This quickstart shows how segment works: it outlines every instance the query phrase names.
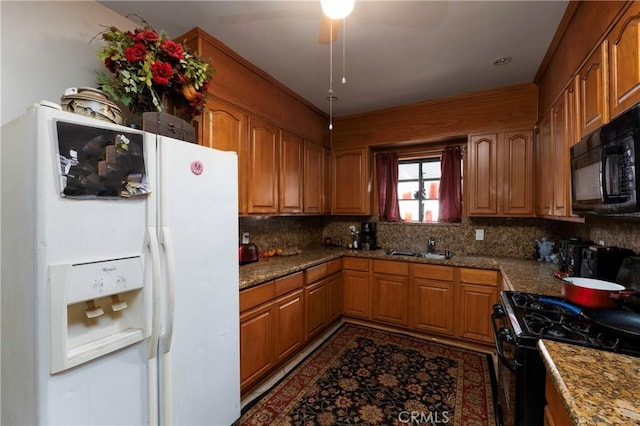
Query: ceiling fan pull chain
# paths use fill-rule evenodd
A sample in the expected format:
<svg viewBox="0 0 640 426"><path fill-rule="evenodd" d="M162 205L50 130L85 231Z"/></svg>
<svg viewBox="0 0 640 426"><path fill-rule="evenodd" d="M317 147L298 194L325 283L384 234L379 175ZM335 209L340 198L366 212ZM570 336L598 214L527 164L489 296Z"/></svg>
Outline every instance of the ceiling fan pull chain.
<svg viewBox="0 0 640 426"><path fill-rule="evenodd" d="M333 114L332 107L334 95L333 88L333 47L332 49L333 43L332 44L333 36L333 20L330 20L330 41L329 45L330 55L330 63L329 96L330 109L329 120L329 130L332 130L333 127L332 122L332 118Z"/></svg>
<svg viewBox="0 0 640 426"><path fill-rule="evenodd" d="M347 17L343 18L343 38L342 61L343 69L342 72L342 84L346 84L346 18Z"/></svg>

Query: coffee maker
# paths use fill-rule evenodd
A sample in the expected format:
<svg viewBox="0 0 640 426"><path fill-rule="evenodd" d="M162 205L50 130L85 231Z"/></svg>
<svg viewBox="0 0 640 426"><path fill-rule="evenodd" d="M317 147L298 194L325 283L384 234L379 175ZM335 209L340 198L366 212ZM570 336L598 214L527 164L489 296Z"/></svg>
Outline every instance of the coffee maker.
<svg viewBox="0 0 640 426"><path fill-rule="evenodd" d="M361 246L363 250L374 250L377 248L376 227L376 222L361 222Z"/></svg>

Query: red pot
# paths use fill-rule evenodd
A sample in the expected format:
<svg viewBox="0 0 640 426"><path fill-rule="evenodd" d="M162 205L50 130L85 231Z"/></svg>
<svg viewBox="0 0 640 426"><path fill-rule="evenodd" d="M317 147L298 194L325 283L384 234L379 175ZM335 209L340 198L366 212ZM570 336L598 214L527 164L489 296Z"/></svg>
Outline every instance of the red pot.
<svg viewBox="0 0 640 426"><path fill-rule="evenodd" d="M563 279L562 295L565 300L584 307L597 308L614 308L618 306L618 301L636 294L636 290L628 290L622 285L615 283L596 279L576 277L569 277Z"/></svg>

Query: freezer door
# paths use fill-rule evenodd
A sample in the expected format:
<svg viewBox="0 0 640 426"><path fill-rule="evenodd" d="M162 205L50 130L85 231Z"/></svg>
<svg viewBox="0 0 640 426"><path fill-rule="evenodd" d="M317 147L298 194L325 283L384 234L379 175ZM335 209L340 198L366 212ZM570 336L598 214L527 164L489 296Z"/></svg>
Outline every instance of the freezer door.
<svg viewBox="0 0 640 426"><path fill-rule="evenodd" d="M141 140L142 132L38 105L16 121L2 129L2 244L12 250L2 250L2 424L146 424L148 420L146 340L147 330L139 316L136 327L140 332L134 343L113 352L98 349L99 357L90 356L83 348L100 346L91 344L95 335L108 342L110 333L116 336L133 312L133 305L146 301L146 287L135 291L125 310L108 296L96 294L95 305L102 305L105 314L98 316L85 315L85 300L73 300L67 281L53 278L55 265L76 265L127 258L146 260L145 225L149 200L149 196L99 199L61 196L61 158L77 147L79 161L93 155L97 162L116 135L127 135L130 140ZM83 359L71 368L54 369L52 348L60 350L59 355ZM101 278L82 280L97 293L105 283ZM55 336L65 336L63 351ZM86 163L87 172L94 165Z"/></svg>
<svg viewBox="0 0 640 426"><path fill-rule="evenodd" d="M238 233L237 188L237 158L235 153L223 152L185 142L158 136L159 166L159 217L160 243L165 263L164 298L162 306L163 322L159 349L160 393L160 423L177 425L232 424L240 416L238 277L237 255Z"/></svg>

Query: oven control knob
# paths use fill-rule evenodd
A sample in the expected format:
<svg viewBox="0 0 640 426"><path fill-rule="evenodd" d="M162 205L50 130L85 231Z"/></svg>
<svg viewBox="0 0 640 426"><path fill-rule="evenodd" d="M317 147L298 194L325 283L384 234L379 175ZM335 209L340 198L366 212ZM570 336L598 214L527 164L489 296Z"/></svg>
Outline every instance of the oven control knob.
<svg viewBox="0 0 640 426"><path fill-rule="evenodd" d="M503 340L511 344L514 342L514 338L510 330L505 326L501 326L499 329L499 333Z"/></svg>
<svg viewBox="0 0 640 426"><path fill-rule="evenodd" d="M501 318L505 316L504 308L499 304L494 304L493 307L493 317L496 318Z"/></svg>

